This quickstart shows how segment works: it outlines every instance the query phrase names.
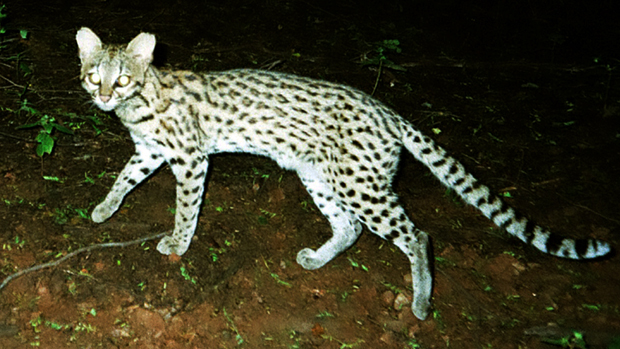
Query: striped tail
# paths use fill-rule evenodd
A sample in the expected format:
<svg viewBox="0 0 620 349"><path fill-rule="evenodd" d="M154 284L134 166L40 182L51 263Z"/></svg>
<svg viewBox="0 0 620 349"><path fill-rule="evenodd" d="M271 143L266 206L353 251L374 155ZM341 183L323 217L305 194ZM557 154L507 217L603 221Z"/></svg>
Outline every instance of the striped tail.
<svg viewBox="0 0 620 349"><path fill-rule="evenodd" d="M479 182L464 169L463 165L450 156L430 138L415 129L407 122L402 127L403 143L416 159L425 164L442 183L456 192L469 204L479 209L483 214L497 225L525 243L533 246L543 252L559 257L573 259L588 259L600 257L609 253L611 249L607 242L591 239L574 240L554 234L522 217L497 196L490 193L489 188Z"/></svg>

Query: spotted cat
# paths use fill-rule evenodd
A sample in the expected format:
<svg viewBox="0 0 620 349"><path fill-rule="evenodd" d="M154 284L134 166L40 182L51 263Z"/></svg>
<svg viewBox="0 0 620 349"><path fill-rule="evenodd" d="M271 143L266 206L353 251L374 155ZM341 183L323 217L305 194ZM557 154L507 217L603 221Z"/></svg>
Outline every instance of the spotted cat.
<svg viewBox="0 0 620 349"><path fill-rule="evenodd" d="M524 242L554 256L576 259L600 257L610 252L609 244L596 240L575 240L559 237L523 218L479 182L432 140L424 135L392 110L359 90L338 84L277 72L243 69L219 72L160 71L151 65L156 40L152 34L141 33L125 46L105 46L89 28L81 28L76 35L81 63L81 83L96 105L104 111L114 111L128 129L135 144L135 152L118 177L107 197L92 212L92 221L103 222L116 212L126 194L166 162L177 179L177 197L174 232L160 241L156 249L163 254L184 254L189 246L196 227L210 154L225 152L243 152L266 156L274 160L282 167L296 172L319 209L331 224L333 236L316 250L305 248L297 254L297 263L309 270L320 268L354 243L362 231L362 226L399 247L410 259L414 291L412 311L421 320L429 314L432 283L428 257L428 236L411 222L390 187L397 167L402 146L426 166L443 184L452 189L497 225Z"/></svg>

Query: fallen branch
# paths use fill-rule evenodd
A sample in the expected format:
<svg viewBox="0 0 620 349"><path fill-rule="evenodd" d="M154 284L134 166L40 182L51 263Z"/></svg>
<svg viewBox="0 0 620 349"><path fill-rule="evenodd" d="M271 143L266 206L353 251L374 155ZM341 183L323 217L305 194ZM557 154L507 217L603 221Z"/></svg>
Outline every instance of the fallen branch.
<svg viewBox="0 0 620 349"><path fill-rule="evenodd" d="M61 258L55 261L37 265L20 271L8 276L0 285L0 291L12 280L25 274L46 268L56 266L68 259L80 253L91 251L97 249L112 247L125 247L131 245L140 243L151 240L158 239L168 234L166 233L160 233L135 240L126 242L114 242L97 244L81 248L68 254Z"/></svg>

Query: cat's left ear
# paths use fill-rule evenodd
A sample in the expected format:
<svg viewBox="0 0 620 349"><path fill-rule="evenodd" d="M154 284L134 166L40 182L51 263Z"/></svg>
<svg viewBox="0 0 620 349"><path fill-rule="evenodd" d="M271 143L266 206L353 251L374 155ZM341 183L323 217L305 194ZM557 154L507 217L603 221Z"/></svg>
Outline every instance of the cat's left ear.
<svg viewBox="0 0 620 349"><path fill-rule="evenodd" d="M126 50L127 54L133 56L146 65L150 64L153 59L153 52L155 47L156 41L155 36L151 34L147 33L141 33L131 41L128 45Z"/></svg>

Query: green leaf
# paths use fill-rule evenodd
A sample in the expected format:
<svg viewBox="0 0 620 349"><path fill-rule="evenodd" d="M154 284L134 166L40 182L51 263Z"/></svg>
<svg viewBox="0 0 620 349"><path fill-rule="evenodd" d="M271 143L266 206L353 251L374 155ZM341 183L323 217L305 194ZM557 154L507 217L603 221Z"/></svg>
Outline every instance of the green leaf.
<svg viewBox="0 0 620 349"><path fill-rule="evenodd" d="M32 72L32 70L29 65L24 62L20 62L19 64L19 68L22 72L24 75L24 77L30 75Z"/></svg>
<svg viewBox="0 0 620 349"><path fill-rule="evenodd" d="M50 123L50 125L51 125L55 128L61 132L68 134L74 134L74 132L70 129L66 127L56 123Z"/></svg>
<svg viewBox="0 0 620 349"><path fill-rule="evenodd" d="M45 122L42 122L41 125L46 133L49 134L51 134L54 128L53 124Z"/></svg>
<svg viewBox="0 0 620 349"><path fill-rule="evenodd" d="M25 129L30 128L41 126L41 121L37 121L37 122L29 124L18 126L16 128L17 130L21 129Z"/></svg>
<svg viewBox="0 0 620 349"><path fill-rule="evenodd" d="M261 215L262 216L258 216L258 221L260 225L267 225L268 223L268 222L267 218Z"/></svg>
<svg viewBox="0 0 620 349"><path fill-rule="evenodd" d="M40 143L37 147L36 150L37 155L41 157L46 153L50 155L52 151L54 146L54 140L52 136L48 133L44 132L40 132L36 138L36 141Z"/></svg>
<svg viewBox="0 0 620 349"><path fill-rule="evenodd" d="M58 182L62 182L59 177L53 176L43 176L44 181L45 180Z"/></svg>

